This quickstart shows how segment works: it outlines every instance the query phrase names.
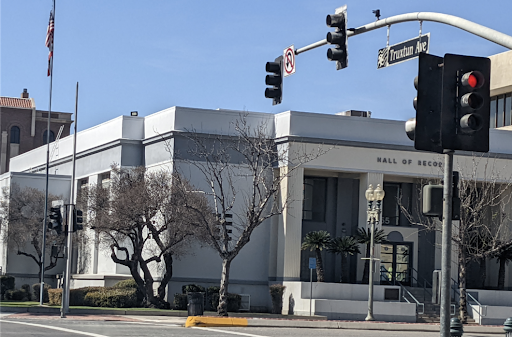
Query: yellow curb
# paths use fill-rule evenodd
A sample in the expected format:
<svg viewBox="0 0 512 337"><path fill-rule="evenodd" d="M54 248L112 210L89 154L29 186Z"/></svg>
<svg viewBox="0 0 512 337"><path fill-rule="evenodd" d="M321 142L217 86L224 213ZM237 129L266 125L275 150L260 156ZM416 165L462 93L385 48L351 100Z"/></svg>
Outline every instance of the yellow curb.
<svg viewBox="0 0 512 337"><path fill-rule="evenodd" d="M248 320L244 318L219 317L213 317L193 316L189 316L186 322L185 327L192 327L196 326L203 327L248 327Z"/></svg>

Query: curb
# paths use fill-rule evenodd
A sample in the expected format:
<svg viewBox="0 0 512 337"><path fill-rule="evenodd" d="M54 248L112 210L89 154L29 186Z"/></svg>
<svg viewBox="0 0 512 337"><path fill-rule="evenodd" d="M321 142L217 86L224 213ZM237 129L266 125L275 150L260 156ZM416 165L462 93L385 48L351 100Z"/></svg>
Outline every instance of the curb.
<svg viewBox="0 0 512 337"><path fill-rule="evenodd" d="M185 327L245 327L249 326L248 323L249 320L244 318L220 317L191 316L189 316L185 324Z"/></svg>

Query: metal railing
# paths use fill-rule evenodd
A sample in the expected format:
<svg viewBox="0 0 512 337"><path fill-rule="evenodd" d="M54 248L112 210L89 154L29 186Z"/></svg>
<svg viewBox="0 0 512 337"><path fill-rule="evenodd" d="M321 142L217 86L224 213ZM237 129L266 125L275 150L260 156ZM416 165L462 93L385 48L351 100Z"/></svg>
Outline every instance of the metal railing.
<svg viewBox="0 0 512 337"><path fill-rule="evenodd" d="M403 298L407 303L411 303L408 298L404 295L407 294L416 304L416 308L417 314L424 314L425 312L425 307L424 303L419 302L407 289L403 284L398 281L396 281L399 286L400 286L401 290L401 298ZM420 309L419 309L421 306L421 312Z"/></svg>
<svg viewBox="0 0 512 337"><path fill-rule="evenodd" d="M399 300L402 301L402 299L408 303L412 303L407 297L406 295L408 295L412 301L416 303L416 308L417 314L424 314L425 310L425 305L417 299L416 298L413 294L409 292L405 286L399 281L395 279L394 278L392 284L400 286L400 296ZM390 280L389 279L389 272L382 266L380 266L380 270L381 280L386 279Z"/></svg>
<svg viewBox="0 0 512 337"><path fill-rule="evenodd" d="M486 317L487 315L487 307L486 305L482 305L478 300L468 292L466 290L466 296L474 302L477 304L475 305L471 304L467 299L466 304L467 302L466 306L470 308L472 311L477 313L479 317L479 321L481 321L482 317ZM460 297L459 286L458 288L458 283L455 279L451 278L453 282L452 284L453 296L454 301L458 299L454 296L457 295ZM477 310L473 310L476 306ZM453 307L456 304L452 304ZM455 308L454 311L455 313Z"/></svg>

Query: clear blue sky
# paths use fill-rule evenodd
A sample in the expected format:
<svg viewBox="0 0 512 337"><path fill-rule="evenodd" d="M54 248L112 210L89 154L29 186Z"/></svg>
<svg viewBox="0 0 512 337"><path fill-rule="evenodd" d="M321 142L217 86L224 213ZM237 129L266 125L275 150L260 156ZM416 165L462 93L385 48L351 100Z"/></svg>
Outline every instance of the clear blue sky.
<svg viewBox="0 0 512 337"><path fill-rule="evenodd" d="M211 109L222 108L276 113L289 110L307 111L331 114L350 109L372 111L374 118L405 120L415 115L411 102L416 93L412 83L417 71L417 59L377 71L377 51L386 45L386 28L349 38L349 67L339 71L326 57L327 45L299 55L296 59L297 73L284 79L283 104L275 106L264 95L265 62L271 61L292 44L299 48L325 38L328 29L324 18L342 4L348 4L348 27L357 27L374 21L373 9L380 9L382 18L411 12L428 11L456 15L512 36L512 1L405 0L401 1L323 0L262 0L254 1L232 0L203 1L183 0L92 0L84 1L56 0L54 77L52 111L74 112L75 84L80 81L79 114L79 131L136 110L142 117L175 105ZM18 97L25 87L34 98L38 109L48 109L49 79L46 75L48 50L44 42L52 0L2 0L1 5L1 72L0 95ZM430 53L441 56L446 53L485 56L507 51L502 47L450 26L424 21L423 33L431 32ZM413 22L391 26L391 45L418 36L419 23Z"/></svg>

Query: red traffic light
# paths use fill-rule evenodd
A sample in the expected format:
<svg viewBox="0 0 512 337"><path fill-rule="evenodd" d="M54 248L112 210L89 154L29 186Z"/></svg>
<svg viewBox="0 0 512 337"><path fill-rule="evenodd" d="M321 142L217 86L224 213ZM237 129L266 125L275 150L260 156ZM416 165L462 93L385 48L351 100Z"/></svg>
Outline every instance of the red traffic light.
<svg viewBox="0 0 512 337"><path fill-rule="evenodd" d="M472 71L464 74L461 79L462 85L475 89L482 87L484 83L485 82L484 77L479 71Z"/></svg>

